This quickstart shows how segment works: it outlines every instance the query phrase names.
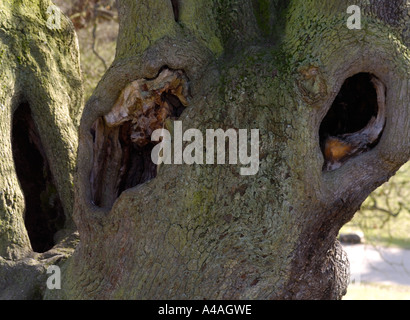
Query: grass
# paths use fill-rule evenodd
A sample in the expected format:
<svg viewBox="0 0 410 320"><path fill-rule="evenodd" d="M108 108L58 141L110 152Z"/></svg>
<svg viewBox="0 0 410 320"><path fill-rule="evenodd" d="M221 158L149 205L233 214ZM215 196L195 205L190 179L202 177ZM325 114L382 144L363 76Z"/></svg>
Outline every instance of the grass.
<svg viewBox="0 0 410 320"><path fill-rule="evenodd" d="M388 182L373 192L363 205L361 209L349 223L341 229L341 233L356 232L361 232L364 236L365 242L381 246L392 246L406 249L410 249L410 161Z"/></svg>
<svg viewBox="0 0 410 320"><path fill-rule="evenodd" d="M385 285L374 283L363 283L359 284L355 284L348 287L347 293L343 300L410 300L410 286L390 285Z"/></svg>

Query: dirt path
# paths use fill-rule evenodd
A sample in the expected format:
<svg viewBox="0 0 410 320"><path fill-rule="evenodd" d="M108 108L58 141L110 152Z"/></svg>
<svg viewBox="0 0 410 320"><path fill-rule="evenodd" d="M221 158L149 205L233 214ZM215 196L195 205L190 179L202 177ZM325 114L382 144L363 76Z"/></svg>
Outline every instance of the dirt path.
<svg viewBox="0 0 410 320"><path fill-rule="evenodd" d="M394 284L410 286L410 250L406 250L397 248L391 248L375 247L368 245L358 244L360 245L345 245L343 246L348 255L351 267L351 279L352 283L368 282L385 284L388 285Z"/></svg>

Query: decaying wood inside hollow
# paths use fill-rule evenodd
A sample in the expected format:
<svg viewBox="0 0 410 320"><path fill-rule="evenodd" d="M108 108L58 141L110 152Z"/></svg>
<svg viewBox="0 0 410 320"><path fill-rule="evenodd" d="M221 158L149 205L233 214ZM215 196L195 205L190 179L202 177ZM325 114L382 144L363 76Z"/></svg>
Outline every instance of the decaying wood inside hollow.
<svg viewBox="0 0 410 320"><path fill-rule="evenodd" d="M324 171L331 171L339 168L347 161L351 158L361 153L368 151L376 146L380 138L384 128L386 117L386 86L375 76L368 73L359 73L345 81L331 108L322 123L320 130L320 141L325 161L323 168Z"/></svg>
<svg viewBox="0 0 410 320"><path fill-rule="evenodd" d="M91 183L93 202L100 207L111 207L120 194L125 190L131 188L155 178L158 169L151 159L151 152L155 144L151 139L151 134L157 129L166 128L168 119L175 120L179 117L188 104L187 98L188 94L188 80L182 71L176 70L164 69L157 77L151 80L139 79L129 84L121 93L117 101L109 113L95 121L91 129L93 137L93 166L91 174Z"/></svg>

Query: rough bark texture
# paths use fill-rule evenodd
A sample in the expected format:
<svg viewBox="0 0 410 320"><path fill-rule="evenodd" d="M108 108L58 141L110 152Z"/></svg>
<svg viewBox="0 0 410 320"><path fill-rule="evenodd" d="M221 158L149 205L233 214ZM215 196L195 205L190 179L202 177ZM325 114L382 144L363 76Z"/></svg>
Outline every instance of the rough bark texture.
<svg viewBox="0 0 410 320"><path fill-rule="evenodd" d="M370 192L394 174L399 167L409 159L409 94L408 90L409 54L406 41L408 16L394 14L408 9L405 1L357 2L362 9L362 30L349 30L346 26L348 1L178 1L178 17L174 17L175 1L119 1L119 10L121 18L116 60L101 82L87 105L81 122L75 215L81 240L73 257L64 266L64 290L47 292L47 298L212 299L260 298L267 299L340 299L345 292L348 282L348 261L336 239L338 231L352 216ZM256 176L239 176L239 166L167 165L161 167L155 179L123 192L112 207L96 207L92 202L90 182L93 154L91 128L96 119L109 113L123 89L133 80L156 77L163 66L176 70L183 70L190 81L191 96L188 107L180 117L185 128L207 129L212 128L260 129L260 170ZM324 160L319 143L319 127L345 80L357 73L372 73L386 85L386 124L381 138L376 147L348 161L338 170L322 172Z"/></svg>
<svg viewBox="0 0 410 320"><path fill-rule="evenodd" d="M407 1L356 1L362 9L362 30L349 30L346 26L348 1L188 0L173 1L165 0L145 1L119 0L120 28L116 58L85 107L80 126L77 175L75 181L74 219L79 231L80 241L73 256L62 264L62 289L46 291L45 298L56 299L340 299L345 292L349 278L347 258L336 239L339 229L351 218L369 193L392 176L410 157L409 86L410 56L408 35L409 15L396 12L408 12ZM132 81L156 78L164 68L183 71L190 85L189 105L179 118L185 129L260 129L260 169L255 176L240 176L240 165L162 165L156 178L121 193L112 206L102 200L99 207L93 201L91 176L95 152L93 129L95 122L112 111L123 91ZM386 124L379 142L370 150L346 161L338 170L323 171L324 158L320 146L319 127L346 79L358 73L368 73L377 77L386 87Z"/></svg>
<svg viewBox="0 0 410 320"><path fill-rule="evenodd" d="M52 5L52 1L42 0L3 0L0 5L0 146L0 298L42 298L46 276L45 270L46 266L71 254L75 246L75 232L76 228L72 219L73 201L73 179L75 165L78 134L77 130L82 109L82 89L77 39L70 21L62 16L60 29L52 30L47 27L47 8Z"/></svg>

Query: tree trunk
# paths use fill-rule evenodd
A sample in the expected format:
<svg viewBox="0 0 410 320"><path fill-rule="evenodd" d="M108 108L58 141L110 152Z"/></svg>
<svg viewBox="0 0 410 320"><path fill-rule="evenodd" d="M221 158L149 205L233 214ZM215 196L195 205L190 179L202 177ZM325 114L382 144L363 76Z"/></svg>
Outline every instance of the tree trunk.
<svg viewBox="0 0 410 320"><path fill-rule="evenodd" d="M76 227L72 219L73 203L73 180L78 142L78 128L82 107L82 89L77 39L71 23L63 16L59 21L52 18L52 2L47 0L24 0L14 1L9 0L0 2L0 84L0 121L1 125L0 136L1 151L0 180L0 298L41 298L46 284L46 266L73 253Z"/></svg>
<svg viewBox="0 0 410 320"><path fill-rule="evenodd" d="M78 228L80 241L72 257L62 264L62 290L46 290L45 298L54 299L339 299L345 294L349 279L348 260L336 238L340 228L349 221L371 191L389 179L409 158L410 135L408 77L410 65L407 5L405 1L356 1L361 10L361 30L347 28L349 1L334 1L170 0L142 1L119 0L120 30L115 61L101 81L84 109L79 132L78 169L74 186L74 220ZM152 167L149 156L155 146L149 138L156 128L167 128L171 133L173 146L178 143L180 123L184 130L199 129L205 137L207 129L247 130L249 143L245 150L258 150L259 166L256 174L241 175L244 164L177 163L178 153L173 153L173 163ZM252 129L259 129L259 145L249 138ZM182 147L190 147L186 140Z"/></svg>

